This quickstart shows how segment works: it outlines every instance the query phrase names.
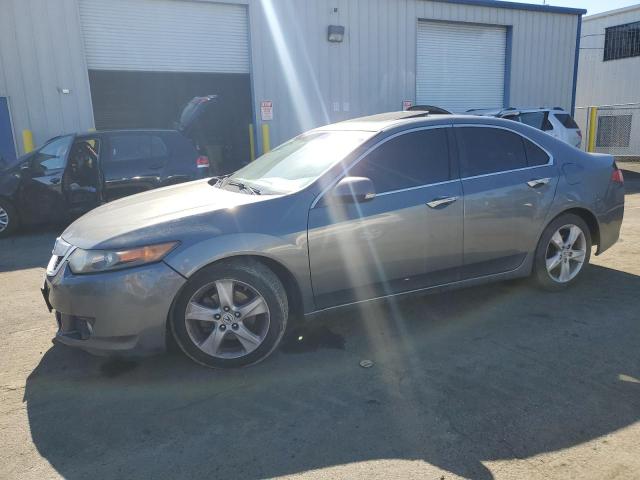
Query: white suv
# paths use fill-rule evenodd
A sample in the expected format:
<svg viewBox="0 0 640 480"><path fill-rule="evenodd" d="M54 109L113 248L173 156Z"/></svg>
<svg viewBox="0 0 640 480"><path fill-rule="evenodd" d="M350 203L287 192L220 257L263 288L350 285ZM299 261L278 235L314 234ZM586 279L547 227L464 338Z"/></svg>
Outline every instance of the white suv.
<svg viewBox="0 0 640 480"><path fill-rule="evenodd" d="M520 109L512 107L500 110L482 110L474 109L467 112L475 115L492 116L508 119L524 123L547 133L555 137L580 149L582 139L582 134L578 126L570 114L561 108L557 107L553 108L524 108Z"/></svg>

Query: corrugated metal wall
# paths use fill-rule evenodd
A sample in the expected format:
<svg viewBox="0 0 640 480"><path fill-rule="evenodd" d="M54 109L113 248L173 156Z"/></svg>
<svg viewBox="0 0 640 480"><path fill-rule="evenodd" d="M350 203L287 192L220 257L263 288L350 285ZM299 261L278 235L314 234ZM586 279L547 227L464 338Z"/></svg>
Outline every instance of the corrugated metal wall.
<svg viewBox="0 0 640 480"><path fill-rule="evenodd" d="M250 40L255 111L259 117L261 100L273 100L272 145L281 142L305 129L335 121L371 113L400 109L404 100L415 100L416 28L418 18L512 26L512 62L510 70L510 103L514 105L559 105L569 109L571 105L577 15L447 3L424 0L228 0L222 3L249 4ZM0 0L0 52L1 56L0 95L10 95L16 131L31 127L39 143L52 134L84 129L92 125L91 103L76 0ZM327 28L329 24L345 25L347 34L343 43L333 45L327 41ZM56 90L58 86L71 88L72 95L61 95Z"/></svg>
<svg viewBox="0 0 640 480"><path fill-rule="evenodd" d="M420 0L252 0L250 9L255 99L258 112L260 100L273 100L275 119L272 123L272 144L282 141L307 128L361 115L401 109L403 99L415 101L416 29L418 19L429 19L512 26L512 61L510 69L510 104L532 106L547 105L571 107L576 37L578 16L574 15L467 5ZM346 37L342 44L332 44L327 41L327 27L331 24L345 25Z"/></svg>
<svg viewBox="0 0 640 480"><path fill-rule="evenodd" d="M603 61L605 37L605 28L628 23L640 21L640 7L631 10L627 9L617 14L603 15L597 15L593 17L585 17L583 21L576 105L582 107L593 105L605 105L640 102L640 90L637 83L640 78L640 57L634 57L607 61Z"/></svg>
<svg viewBox="0 0 640 480"><path fill-rule="evenodd" d="M21 138L22 129L32 129L37 145L54 136L65 132L85 130L93 126L93 118L86 65L81 37L76 0L0 0L0 96L8 96L19 152L23 153ZM60 93L61 88L69 88L71 93L67 95Z"/></svg>

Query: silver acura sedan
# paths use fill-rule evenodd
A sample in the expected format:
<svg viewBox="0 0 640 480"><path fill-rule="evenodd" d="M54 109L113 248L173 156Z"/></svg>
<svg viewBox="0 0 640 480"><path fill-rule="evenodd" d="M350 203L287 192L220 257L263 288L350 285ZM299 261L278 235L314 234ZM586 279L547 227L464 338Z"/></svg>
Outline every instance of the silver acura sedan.
<svg viewBox="0 0 640 480"><path fill-rule="evenodd" d="M49 309L54 311L59 328L55 341L98 354L138 354L164 351L169 335L192 360L209 367L240 367L265 359L278 345L289 323L317 312L381 298L528 276L547 290L562 290L576 282L588 263L594 245L598 255L617 242L624 211L624 180L611 155L587 154L526 125L496 118L402 112L357 119L312 130L287 142L228 177L193 182L151 191L103 205L75 221L56 242L42 291Z"/></svg>

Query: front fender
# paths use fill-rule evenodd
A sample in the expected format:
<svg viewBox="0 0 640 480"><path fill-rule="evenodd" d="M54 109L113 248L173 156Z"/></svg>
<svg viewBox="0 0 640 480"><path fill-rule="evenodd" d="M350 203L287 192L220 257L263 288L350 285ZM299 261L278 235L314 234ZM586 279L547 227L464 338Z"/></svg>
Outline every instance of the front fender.
<svg viewBox="0 0 640 480"><path fill-rule="evenodd" d="M310 278L306 231L284 237L255 233L239 233L215 236L179 249L165 258L165 262L172 268L186 278L190 277L196 272L206 266L221 260L241 256L252 256L266 258L278 263L289 271L298 284L301 293L305 312L313 310L313 297Z"/></svg>

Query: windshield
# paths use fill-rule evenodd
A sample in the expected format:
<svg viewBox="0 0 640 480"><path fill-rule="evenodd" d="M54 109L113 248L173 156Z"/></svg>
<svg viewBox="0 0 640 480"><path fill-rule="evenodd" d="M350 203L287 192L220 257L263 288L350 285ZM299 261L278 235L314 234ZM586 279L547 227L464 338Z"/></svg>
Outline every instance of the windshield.
<svg viewBox="0 0 640 480"><path fill-rule="evenodd" d="M344 158L375 133L363 131L319 131L301 135L283 144L239 170L230 177L230 181L234 181L253 186L267 193L288 193L299 190L309 185L329 168Z"/></svg>

